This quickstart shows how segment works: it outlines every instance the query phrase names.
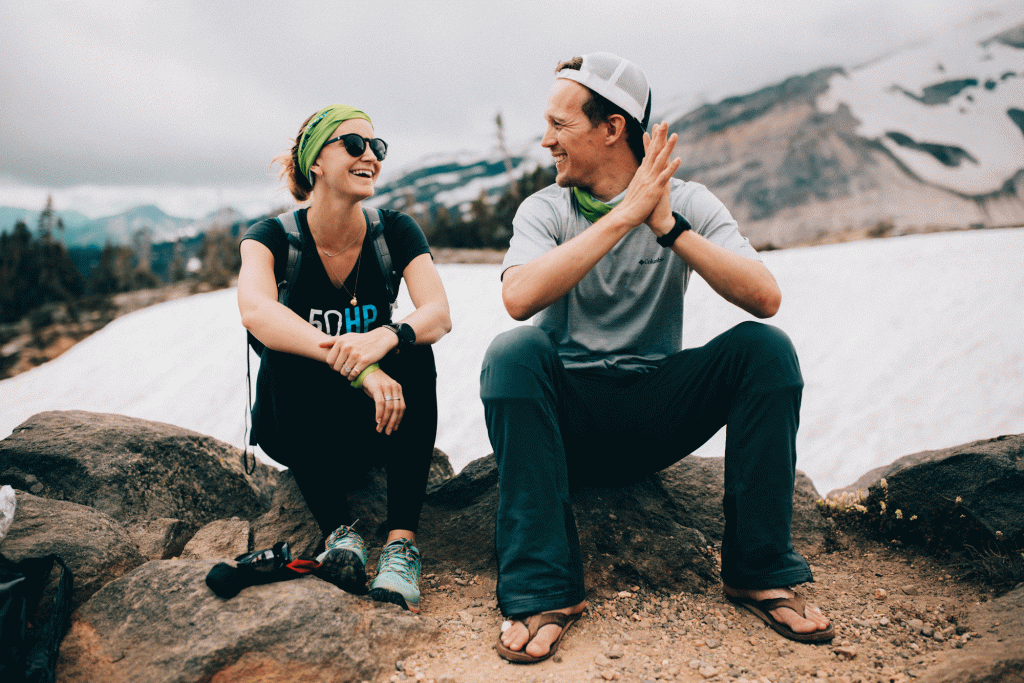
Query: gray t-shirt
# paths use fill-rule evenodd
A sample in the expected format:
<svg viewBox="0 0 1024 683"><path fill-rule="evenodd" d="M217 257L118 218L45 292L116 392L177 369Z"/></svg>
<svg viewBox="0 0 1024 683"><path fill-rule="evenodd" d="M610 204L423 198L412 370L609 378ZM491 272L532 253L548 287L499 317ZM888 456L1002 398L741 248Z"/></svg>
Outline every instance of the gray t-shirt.
<svg viewBox="0 0 1024 683"><path fill-rule="evenodd" d="M691 270L675 253L657 244L655 234L644 225L629 232L569 293L536 315L533 323L550 334L567 369L596 369L613 368L628 371L648 371L682 348L683 301ZM578 235L592 224L578 211L570 189L552 185L524 199L513 221L513 236L501 270L528 262ZM736 223L726 208L704 185L672 179L671 206L691 223L692 229L712 242L750 259L762 260L738 230Z"/></svg>

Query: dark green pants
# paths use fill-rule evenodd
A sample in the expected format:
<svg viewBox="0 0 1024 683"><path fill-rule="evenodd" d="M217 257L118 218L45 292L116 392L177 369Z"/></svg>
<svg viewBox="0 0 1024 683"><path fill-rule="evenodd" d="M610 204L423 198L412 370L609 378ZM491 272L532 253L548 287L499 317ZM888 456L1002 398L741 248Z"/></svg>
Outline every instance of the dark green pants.
<svg viewBox="0 0 1024 683"><path fill-rule="evenodd" d="M541 329L527 325L500 334L490 345L482 366L481 393L489 435L499 469L500 493L496 532L499 567L498 601L505 615L522 615L574 605L585 599L579 543L569 493L579 486L610 486L633 482L679 461L727 425L725 460L724 535L722 546L722 580L734 588L773 588L813 580L806 561L791 548L790 532L796 457L795 440L803 382L794 348L785 333L768 325L746 321L699 348L680 351L652 372L616 375L565 369L550 338Z"/></svg>

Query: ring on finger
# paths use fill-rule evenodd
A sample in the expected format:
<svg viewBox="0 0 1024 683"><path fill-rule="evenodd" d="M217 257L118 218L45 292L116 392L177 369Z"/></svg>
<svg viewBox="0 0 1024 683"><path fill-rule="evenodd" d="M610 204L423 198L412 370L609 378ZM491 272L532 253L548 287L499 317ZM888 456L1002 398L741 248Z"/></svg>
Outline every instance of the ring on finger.
<svg viewBox="0 0 1024 683"><path fill-rule="evenodd" d="M352 368L345 366L344 365L341 369L347 373L351 372Z"/></svg>

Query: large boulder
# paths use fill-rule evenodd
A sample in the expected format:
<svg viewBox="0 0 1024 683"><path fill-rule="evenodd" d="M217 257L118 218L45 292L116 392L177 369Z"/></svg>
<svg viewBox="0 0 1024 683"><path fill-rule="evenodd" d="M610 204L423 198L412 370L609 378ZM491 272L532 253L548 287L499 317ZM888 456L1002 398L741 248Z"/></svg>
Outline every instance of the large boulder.
<svg viewBox="0 0 1024 683"><path fill-rule="evenodd" d="M269 548L279 541L288 541L293 557L312 557L322 548L323 536L315 520L310 513L290 470L285 470L279 476L268 511L253 523L253 549ZM384 469L379 468L369 471L347 496L352 521L358 520L357 530L372 548L382 545L388 532L385 526L387 512L386 475ZM447 454L434 448L427 484L427 491L436 491L454 476Z"/></svg>
<svg viewBox="0 0 1024 683"><path fill-rule="evenodd" d="M146 561L122 525L108 515L83 505L37 497L21 491L16 491L16 511L14 521L0 545L0 550L8 559L19 561L26 558L55 554L61 557L73 573L72 609L82 604L107 583L122 576ZM52 604L52 597L56 584L55 579L41 603L45 606Z"/></svg>
<svg viewBox="0 0 1024 683"><path fill-rule="evenodd" d="M715 542L720 544L724 531L724 518L722 508L722 501L724 494L724 457L687 457L655 475L677 511L674 516ZM817 554L824 550L827 531L827 521L818 510L816 503L821 497L810 478L797 469L795 482L791 534L795 549L803 555Z"/></svg>
<svg viewBox="0 0 1024 683"><path fill-rule="evenodd" d="M24 422L0 443L0 482L45 497L87 505L127 523L164 518L179 519L194 530L213 520L234 517L255 519L268 508L277 471L258 463L253 476L243 472L240 450L213 438L172 425L121 416L80 411L38 413Z"/></svg>
<svg viewBox="0 0 1024 683"><path fill-rule="evenodd" d="M153 520L145 520L125 525L126 529L144 557L151 560L168 559L179 556L190 538L194 530L180 520L167 518L161 518Z"/></svg>
<svg viewBox="0 0 1024 683"><path fill-rule="evenodd" d="M977 547L995 542L1010 548L1024 548L1024 433L977 441L946 449L921 452L905 456L888 465L870 471L849 487L831 492L829 498L837 501L857 491L867 491L866 499L860 501L867 509L867 516L888 535L912 542L918 541L933 545L954 545L966 543Z"/></svg>
<svg viewBox="0 0 1024 683"><path fill-rule="evenodd" d="M272 548L279 540L288 542L293 558L313 558L323 540L323 535L309 510L294 478L290 470L286 470L280 473L269 510L253 522L254 549Z"/></svg>
<svg viewBox="0 0 1024 683"><path fill-rule="evenodd" d="M235 518L228 520L217 520L206 525L195 534L183 549L180 555L181 559L201 559L230 560L254 550L252 540L251 528L249 522Z"/></svg>
<svg viewBox="0 0 1024 683"><path fill-rule="evenodd" d="M721 502L724 494L724 462L722 458L688 458L638 483L616 488L588 488L574 493L573 498L584 561L587 585L595 588L621 586L625 582L638 582L650 587L696 592L718 581L718 572L708 546L721 541L724 525ZM495 459L492 455L470 462L460 474L431 492L427 498L420 524L419 541L425 556L474 571L493 574L496 567L494 527L498 496L498 477ZM819 497L810 480L799 472L795 494L793 534L798 550L809 554L821 551L824 542L826 523L814 504Z"/></svg>
<svg viewBox="0 0 1024 683"><path fill-rule="evenodd" d="M130 681L172 681L183 683L212 681L258 683L293 681L354 682L385 679L383 674L399 660L434 643L439 630L431 619L413 615L395 606L353 596L311 575L290 581L247 587L231 600L220 599L204 583L213 561L167 560L150 562L104 587L73 615L70 629L61 646L56 678L69 683L124 683Z"/></svg>

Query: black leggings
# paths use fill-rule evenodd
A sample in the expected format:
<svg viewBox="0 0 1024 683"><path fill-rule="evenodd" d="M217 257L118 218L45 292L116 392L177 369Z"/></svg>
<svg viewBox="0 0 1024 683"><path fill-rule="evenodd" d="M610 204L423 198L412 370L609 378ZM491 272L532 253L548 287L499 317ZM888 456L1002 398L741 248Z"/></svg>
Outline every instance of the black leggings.
<svg viewBox="0 0 1024 683"><path fill-rule="evenodd" d="M361 487L369 470L383 466L387 475L387 529L417 530L431 462L437 426L436 374L432 351L429 346L415 346L397 355L390 354L380 361L381 369L401 384L407 409L398 428L390 435L375 432L374 401L360 389L340 387L327 406L311 406L301 415L292 411L293 427L288 445L269 455L290 468L309 509L325 536L341 525L352 523L347 497L347 492Z"/></svg>

